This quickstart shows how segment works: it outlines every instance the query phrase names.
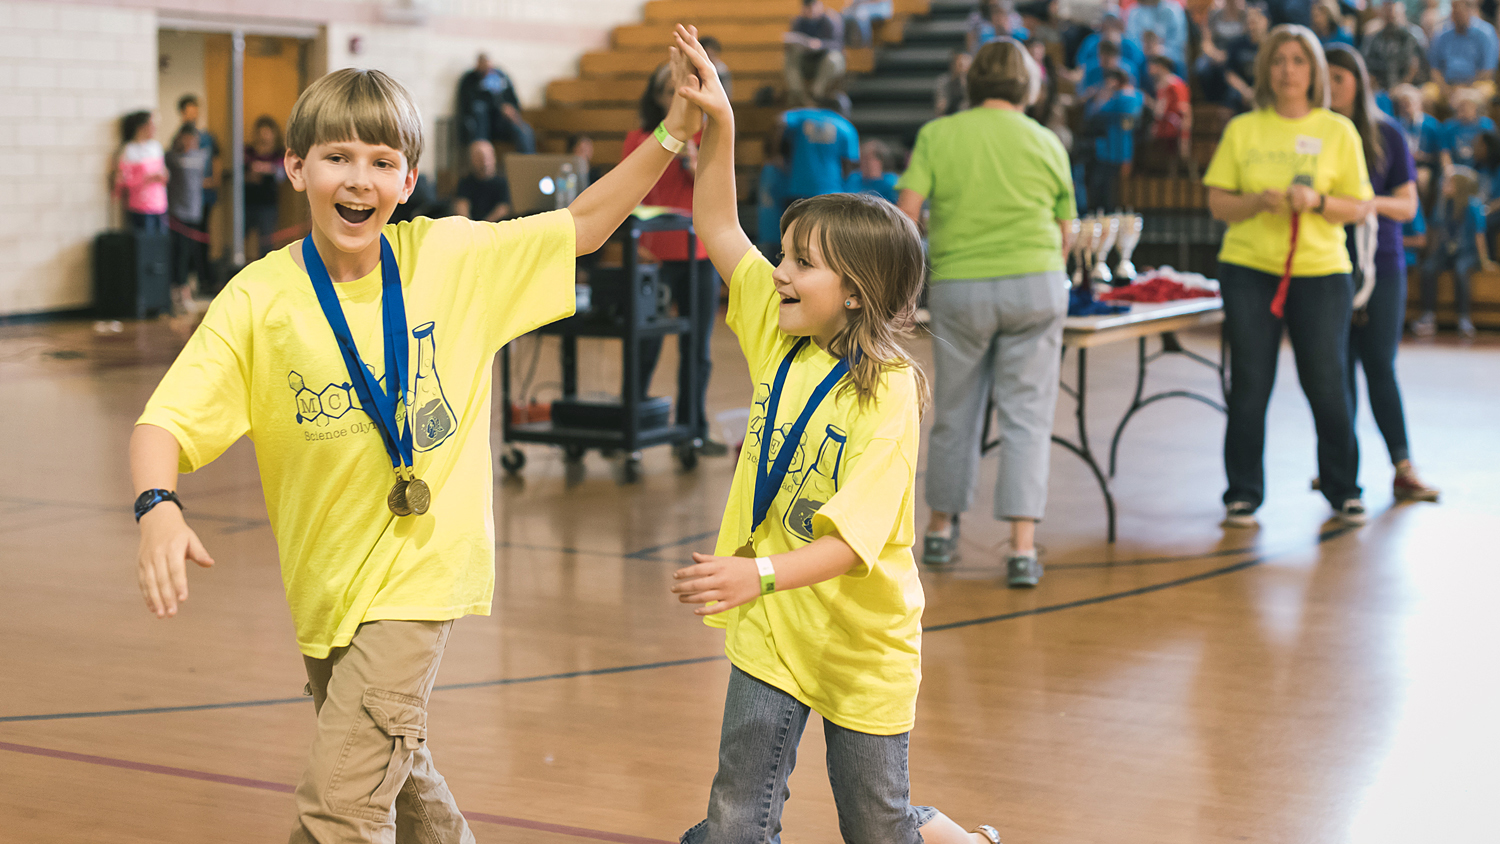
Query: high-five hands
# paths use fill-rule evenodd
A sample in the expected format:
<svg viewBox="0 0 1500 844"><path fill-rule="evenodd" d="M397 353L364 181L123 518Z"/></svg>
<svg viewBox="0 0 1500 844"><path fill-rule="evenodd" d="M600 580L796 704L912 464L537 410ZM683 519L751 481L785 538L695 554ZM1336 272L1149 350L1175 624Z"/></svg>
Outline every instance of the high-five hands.
<svg viewBox="0 0 1500 844"><path fill-rule="evenodd" d="M681 603L704 604L714 601L713 605L694 608L695 615L703 616L720 613L749 602L760 596L760 574L754 559L736 556L716 556L694 552L692 556L695 564L676 570L673 575L674 581L671 589Z"/></svg>
<svg viewBox="0 0 1500 844"><path fill-rule="evenodd" d="M698 40L696 28L678 25L674 34L674 44L671 49L674 62L674 83L676 79L676 60L680 55L691 69L689 77L677 90L678 97L690 101L714 122L726 124L733 122L733 113L728 96L719 80L716 67Z"/></svg>

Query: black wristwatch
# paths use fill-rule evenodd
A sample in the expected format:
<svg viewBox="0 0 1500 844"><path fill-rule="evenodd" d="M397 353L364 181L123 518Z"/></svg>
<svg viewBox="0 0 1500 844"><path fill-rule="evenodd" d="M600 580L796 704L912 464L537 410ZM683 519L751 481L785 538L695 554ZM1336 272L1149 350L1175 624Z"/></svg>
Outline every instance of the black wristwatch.
<svg viewBox="0 0 1500 844"><path fill-rule="evenodd" d="M181 509L185 509L176 493L172 490L162 489L152 489L144 492L136 499L134 504L135 518L137 522L147 513L159 504L165 501L170 501L175 504Z"/></svg>
<svg viewBox="0 0 1500 844"><path fill-rule="evenodd" d="M1314 209L1315 213L1321 214L1325 212L1326 206L1327 195L1322 193L1319 194L1320 200L1318 206Z"/></svg>

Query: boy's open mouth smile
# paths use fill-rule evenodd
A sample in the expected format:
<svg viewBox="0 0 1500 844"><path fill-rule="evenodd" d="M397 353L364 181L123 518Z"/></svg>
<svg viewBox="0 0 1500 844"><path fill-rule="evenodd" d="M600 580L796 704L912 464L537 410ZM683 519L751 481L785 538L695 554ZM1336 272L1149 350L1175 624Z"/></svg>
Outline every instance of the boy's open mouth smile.
<svg viewBox="0 0 1500 844"><path fill-rule="evenodd" d="M335 203L335 208L342 219L352 224L357 225L363 223L372 216L375 210L374 206L355 204Z"/></svg>
<svg viewBox="0 0 1500 844"><path fill-rule="evenodd" d="M780 293L778 294L781 298L781 305L799 303L800 299L795 298L785 294Z"/></svg>

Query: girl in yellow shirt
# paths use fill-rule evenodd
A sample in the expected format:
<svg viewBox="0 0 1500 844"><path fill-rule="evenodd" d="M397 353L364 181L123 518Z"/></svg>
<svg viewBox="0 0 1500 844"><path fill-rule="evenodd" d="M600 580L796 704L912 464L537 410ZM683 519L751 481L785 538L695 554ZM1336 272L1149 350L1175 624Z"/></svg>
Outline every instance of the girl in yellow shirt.
<svg viewBox="0 0 1500 844"><path fill-rule="evenodd" d="M713 555L694 553L695 564L676 571L672 590L710 624L726 628L726 652L733 666L726 702L718 769L706 819L682 836L687 844L779 841L781 815L802 729L813 710L824 717L829 772L845 841L902 844L999 844L992 826L968 832L938 811L909 804L908 745L920 675L920 619L924 601L914 559L914 478L926 381L898 341L916 306L925 264L917 228L891 204L875 197L839 194L797 202L782 219L783 262L775 268L758 253L738 224L733 164L734 116L711 62L691 31L679 27L676 49L687 53L698 73L680 93L707 112L694 205L695 224L711 258L731 286L728 322L740 340L756 385L753 417Z"/></svg>

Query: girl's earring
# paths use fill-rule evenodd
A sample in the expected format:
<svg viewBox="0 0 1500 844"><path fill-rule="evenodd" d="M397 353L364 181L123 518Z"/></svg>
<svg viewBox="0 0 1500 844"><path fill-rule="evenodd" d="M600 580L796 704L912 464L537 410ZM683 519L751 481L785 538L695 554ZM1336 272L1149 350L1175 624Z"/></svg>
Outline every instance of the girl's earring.
<svg viewBox="0 0 1500 844"><path fill-rule="evenodd" d="M846 309L853 309L853 303L852 299L846 299L845 305Z"/></svg>

